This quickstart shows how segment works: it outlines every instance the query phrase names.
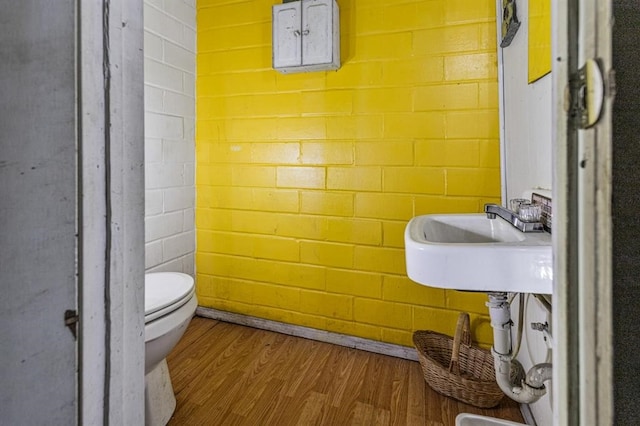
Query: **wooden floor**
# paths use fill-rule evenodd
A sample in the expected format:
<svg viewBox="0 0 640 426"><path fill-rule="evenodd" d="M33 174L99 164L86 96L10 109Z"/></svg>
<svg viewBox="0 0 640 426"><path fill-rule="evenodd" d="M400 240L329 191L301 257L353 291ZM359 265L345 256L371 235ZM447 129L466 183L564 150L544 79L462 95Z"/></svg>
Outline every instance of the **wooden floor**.
<svg viewBox="0 0 640 426"><path fill-rule="evenodd" d="M507 398L495 409L485 410L476 408L439 395L425 384L418 362L416 362L218 321L196 317L192 321L184 337L168 358L168 362L178 406L169 425L435 425L454 426L456 414L463 412L482 414L522 422L518 405Z"/></svg>

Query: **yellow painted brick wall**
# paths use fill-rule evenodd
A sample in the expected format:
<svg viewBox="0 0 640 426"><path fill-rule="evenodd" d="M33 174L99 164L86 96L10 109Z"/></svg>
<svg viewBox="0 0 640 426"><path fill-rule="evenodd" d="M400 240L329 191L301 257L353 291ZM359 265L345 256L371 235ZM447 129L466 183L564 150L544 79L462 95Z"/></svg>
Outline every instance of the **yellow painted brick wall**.
<svg viewBox="0 0 640 426"><path fill-rule="evenodd" d="M485 202L497 202L500 192L498 110L494 0L340 0L342 67L339 71L283 75L271 69L271 7L276 1L199 0L197 4L198 46L197 79L197 293L202 306L410 346L412 331L425 328L451 334L459 311L471 311L474 338L485 345L492 341L483 294L461 293L416 285L406 277L403 246L403 228L413 215L441 212L479 212Z"/></svg>

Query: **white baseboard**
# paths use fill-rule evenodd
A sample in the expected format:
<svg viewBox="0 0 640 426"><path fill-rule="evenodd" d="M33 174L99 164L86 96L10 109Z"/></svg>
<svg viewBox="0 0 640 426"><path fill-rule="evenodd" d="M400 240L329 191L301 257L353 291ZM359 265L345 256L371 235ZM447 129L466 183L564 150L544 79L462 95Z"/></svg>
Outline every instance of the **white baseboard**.
<svg viewBox="0 0 640 426"><path fill-rule="evenodd" d="M371 340L302 326L288 324L280 322L234 313L222 311L210 308L198 307L196 311L196 315L203 317L251 327L280 333L338 345L405 359L414 361L418 361L417 354L415 348Z"/></svg>

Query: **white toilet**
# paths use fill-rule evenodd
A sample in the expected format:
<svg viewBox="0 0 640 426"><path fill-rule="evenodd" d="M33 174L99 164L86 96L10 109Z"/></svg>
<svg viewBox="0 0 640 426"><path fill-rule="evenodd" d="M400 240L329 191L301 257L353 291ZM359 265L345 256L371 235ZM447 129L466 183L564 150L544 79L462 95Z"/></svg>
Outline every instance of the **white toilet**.
<svg viewBox="0 0 640 426"><path fill-rule="evenodd" d="M154 426L159 425L164 426L170 419L175 409L176 402L165 358L181 338L195 312L197 305L194 282L193 278L183 273L167 272L145 274L145 424Z"/></svg>

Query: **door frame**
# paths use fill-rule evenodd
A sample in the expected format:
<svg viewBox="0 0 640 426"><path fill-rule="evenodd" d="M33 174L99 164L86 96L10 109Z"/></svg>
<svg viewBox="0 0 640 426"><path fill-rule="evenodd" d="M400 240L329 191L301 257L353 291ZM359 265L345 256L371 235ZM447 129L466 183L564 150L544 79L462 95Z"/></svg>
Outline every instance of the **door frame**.
<svg viewBox="0 0 640 426"><path fill-rule="evenodd" d="M594 0L570 0L566 2L553 2L552 24L553 32L553 50L554 182L554 217L553 221L554 277L553 323L557 326L554 332L554 374L553 387L554 425L607 425L613 423L613 390L612 375L613 357L611 297L612 293L611 256L612 239L611 202L611 151L612 147L611 116L613 93L607 88L611 86L611 24L612 3ZM604 72L605 99L602 113L597 124L589 129L578 130L571 122L565 105L569 103L565 94L571 79L587 58L597 58Z"/></svg>
<svg viewBox="0 0 640 426"><path fill-rule="evenodd" d="M144 424L144 127L143 56L143 0L106 0L90 2L76 0L77 26L77 124L79 248L78 252L79 326L79 403L78 424Z"/></svg>

